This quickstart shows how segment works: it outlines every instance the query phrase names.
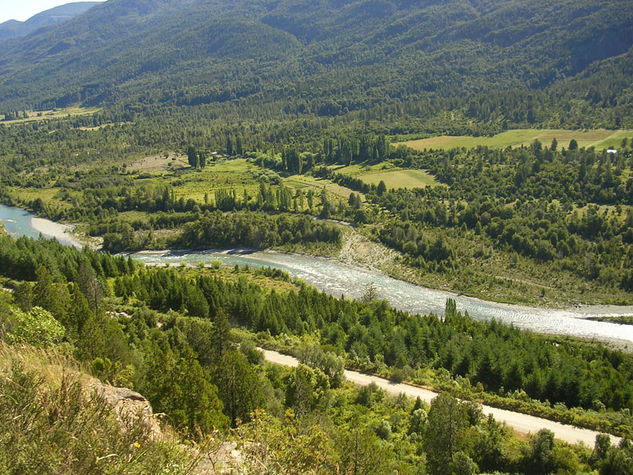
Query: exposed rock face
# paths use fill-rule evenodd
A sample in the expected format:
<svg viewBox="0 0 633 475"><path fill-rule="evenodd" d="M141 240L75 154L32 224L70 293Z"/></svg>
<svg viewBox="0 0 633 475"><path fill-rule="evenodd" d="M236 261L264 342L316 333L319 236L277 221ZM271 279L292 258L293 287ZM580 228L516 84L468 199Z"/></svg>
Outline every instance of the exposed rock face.
<svg viewBox="0 0 633 475"><path fill-rule="evenodd" d="M145 397L138 393L126 388L121 388L115 387L105 384L95 379L85 386L90 393L95 393L104 399L113 409L122 425L127 421L132 419L139 418L146 424L152 438L156 439L161 437L162 433L157 417L154 414L150 404Z"/></svg>

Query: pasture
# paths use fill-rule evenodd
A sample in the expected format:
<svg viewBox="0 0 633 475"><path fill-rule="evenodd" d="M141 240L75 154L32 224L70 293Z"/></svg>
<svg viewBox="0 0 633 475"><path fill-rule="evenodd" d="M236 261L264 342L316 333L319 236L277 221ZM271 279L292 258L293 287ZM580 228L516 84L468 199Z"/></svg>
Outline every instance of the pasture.
<svg viewBox="0 0 633 475"><path fill-rule="evenodd" d="M623 138L633 138L633 130L608 130L604 129L586 130L540 129L518 129L504 132L491 137L455 136L439 136L416 140L398 142L391 144L395 146L404 145L417 150L433 149L472 148L479 146L486 146L490 148L499 148L527 146L537 139L545 145L549 146L555 137L559 148L568 148L570 140L575 139L580 147L594 147L599 150L615 147L619 147Z"/></svg>
<svg viewBox="0 0 633 475"><path fill-rule="evenodd" d="M320 196L321 191L324 187L327 194L339 198L347 200L352 190L327 180L305 175L294 175L283 179L283 184L288 187L296 190L300 190L306 193L311 189L318 196Z"/></svg>
<svg viewBox="0 0 633 475"><path fill-rule="evenodd" d="M205 193L212 201L215 190L234 190L241 196L245 188L250 195L255 195L259 187L258 172L260 168L242 159L235 159L208 163L204 169L197 171L185 168L181 174L176 173L170 182L172 186L176 199L182 197L186 199L192 199L200 203L204 202Z"/></svg>
<svg viewBox="0 0 633 475"><path fill-rule="evenodd" d="M408 189L419 188L423 188L427 186L435 186L439 184L432 176L422 170L412 169L403 169L395 166L389 163L382 163L374 165L366 165L364 164L333 168L335 172L351 176L357 178L370 185L372 184L376 185L383 180L388 189L392 188L397 189L404 188Z"/></svg>
<svg viewBox="0 0 633 475"><path fill-rule="evenodd" d="M38 111L27 111L26 113L27 117L14 120L4 120L5 118L3 114L1 117L0 123L8 125L30 122L42 121L52 119L60 119L75 116L91 115L101 110L100 108L91 108L69 107L67 108L62 108L50 110Z"/></svg>
<svg viewBox="0 0 633 475"><path fill-rule="evenodd" d="M241 200L245 189L251 198L258 194L260 183L282 184L293 191L300 190L305 193L312 190L314 194L314 204L320 204L321 191L325 188L328 197L334 201L347 200L352 190L327 180L315 178L308 175L296 175L281 177L276 172L262 168L246 159L221 159L209 162L205 168L197 171L190 168L186 162L186 158L175 154L164 154L151 157L146 157L134 163L128 170L138 174L137 185L170 183L176 198L192 199L199 203L204 203L206 193L209 202L214 202L215 190L235 191Z"/></svg>
<svg viewBox="0 0 633 475"><path fill-rule="evenodd" d="M12 186L8 188L9 193L18 203L29 204L38 199L40 199L47 206L53 209L69 209L73 206L71 202L65 201L62 197L62 189L54 187L40 188L33 188Z"/></svg>

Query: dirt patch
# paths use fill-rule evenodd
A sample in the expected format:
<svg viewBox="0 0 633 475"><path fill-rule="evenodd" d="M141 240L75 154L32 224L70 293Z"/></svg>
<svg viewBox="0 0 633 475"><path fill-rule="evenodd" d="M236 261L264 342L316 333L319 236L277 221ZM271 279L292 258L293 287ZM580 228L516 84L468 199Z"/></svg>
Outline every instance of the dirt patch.
<svg viewBox="0 0 633 475"><path fill-rule="evenodd" d="M367 239L356 231L351 230L345 233L343 242L338 260L344 263L349 264L356 265L373 270L381 270L384 264L394 262L396 254L395 252Z"/></svg>
<svg viewBox="0 0 633 475"><path fill-rule="evenodd" d="M108 127L119 126L124 125L129 123L127 122L118 122L116 123L110 123L102 124L97 126L89 127L78 127L78 130L87 131L94 131L102 129Z"/></svg>
<svg viewBox="0 0 633 475"><path fill-rule="evenodd" d="M339 262L364 268L369 270L381 272L393 278L418 285L428 286L430 284L422 279L419 271L402 263L402 254L379 243L371 240L366 236L353 229L350 229L345 232L340 253L336 258ZM448 287L445 285L440 287Z"/></svg>
<svg viewBox="0 0 633 475"><path fill-rule="evenodd" d="M156 155L142 158L127 167L128 171L135 172L156 172L176 170L188 167L187 157L183 155L173 152Z"/></svg>

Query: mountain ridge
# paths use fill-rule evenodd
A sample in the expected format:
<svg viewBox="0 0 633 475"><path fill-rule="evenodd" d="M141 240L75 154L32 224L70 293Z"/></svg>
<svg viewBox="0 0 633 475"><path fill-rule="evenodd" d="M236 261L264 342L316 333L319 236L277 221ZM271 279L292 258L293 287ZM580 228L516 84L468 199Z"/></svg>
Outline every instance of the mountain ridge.
<svg viewBox="0 0 633 475"><path fill-rule="evenodd" d="M601 2L563 0L522 2L497 0L462 2L453 0L419 1L350 0L306 2L302 0L217 1L187 0L183 2L111 0L92 9L82 17L28 37L24 42L0 45L0 109L77 104L106 105L142 103L176 105L221 103L236 100L254 103L309 101L309 110L318 115L336 115L377 105L414 100L430 96L461 98L492 91L537 90L548 88L588 71L590 66L627 54L633 46L633 5L621 0Z"/></svg>
<svg viewBox="0 0 633 475"><path fill-rule="evenodd" d="M0 42L15 38L23 37L42 28L55 25L62 23L82 14L94 6L102 2L76 2L55 7L39 13L24 21L10 20L0 24Z"/></svg>

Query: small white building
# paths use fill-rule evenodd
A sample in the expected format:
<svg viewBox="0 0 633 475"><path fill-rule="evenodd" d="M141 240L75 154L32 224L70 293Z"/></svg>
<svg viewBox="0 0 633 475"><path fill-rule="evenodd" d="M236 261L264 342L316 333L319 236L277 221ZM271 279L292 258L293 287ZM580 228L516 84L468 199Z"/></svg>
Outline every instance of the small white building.
<svg viewBox="0 0 633 475"><path fill-rule="evenodd" d="M616 149L608 149L607 152L607 154L618 154L618 150Z"/></svg>

